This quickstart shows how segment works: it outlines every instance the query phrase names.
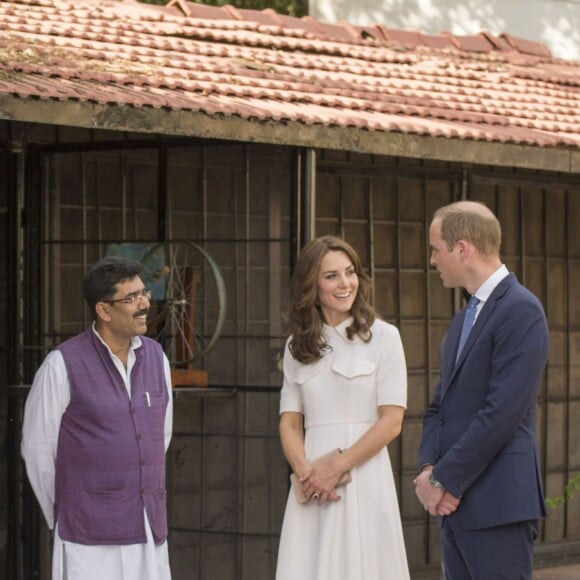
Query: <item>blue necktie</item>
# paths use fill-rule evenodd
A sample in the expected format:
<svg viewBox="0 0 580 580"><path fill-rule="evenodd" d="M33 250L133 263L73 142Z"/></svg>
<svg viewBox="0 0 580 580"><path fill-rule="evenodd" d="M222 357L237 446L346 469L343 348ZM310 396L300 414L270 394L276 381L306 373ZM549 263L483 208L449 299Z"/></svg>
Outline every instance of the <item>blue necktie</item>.
<svg viewBox="0 0 580 580"><path fill-rule="evenodd" d="M459 341L459 344L456 357L456 361L457 361L468 337L472 327L474 323L478 305L480 301L474 294L470 299L468 303L467 309L463 323L462 329Z"/></svg>

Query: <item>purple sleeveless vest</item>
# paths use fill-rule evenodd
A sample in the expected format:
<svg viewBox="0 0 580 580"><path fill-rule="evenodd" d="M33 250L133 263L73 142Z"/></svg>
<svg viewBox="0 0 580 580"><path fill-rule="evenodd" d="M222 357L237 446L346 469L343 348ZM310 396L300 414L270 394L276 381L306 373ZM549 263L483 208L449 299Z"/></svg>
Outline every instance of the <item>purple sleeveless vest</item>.
<svg viewBox="0 0 580 580"><path fill-rule="evenodd" d="M162 350L159 343L141 336L142 346L135 350L136 361L131 374L131 399L129 399L124 383L106 348L90 328L59 346L64 359L70 384L70 402L62 418L57 449L55 495L55 519L58 523L60 537L64 540L87 545L125 545L146 542L143 510L146 509L156 545L161 543L167 538L164 427L168 396L164 373Z"/></svg>

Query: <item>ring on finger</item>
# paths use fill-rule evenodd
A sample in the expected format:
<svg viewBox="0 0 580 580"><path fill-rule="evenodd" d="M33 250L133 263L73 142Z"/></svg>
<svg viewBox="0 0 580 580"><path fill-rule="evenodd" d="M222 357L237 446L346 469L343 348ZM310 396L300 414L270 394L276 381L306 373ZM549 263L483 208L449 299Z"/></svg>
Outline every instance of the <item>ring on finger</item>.
<svg viewBox="0 0 580 580"><path fill-rule="evenodd" d="M320 498L320 494L318 492L314 492L312 496L312 499L316 501L318 501Z"/></svg>

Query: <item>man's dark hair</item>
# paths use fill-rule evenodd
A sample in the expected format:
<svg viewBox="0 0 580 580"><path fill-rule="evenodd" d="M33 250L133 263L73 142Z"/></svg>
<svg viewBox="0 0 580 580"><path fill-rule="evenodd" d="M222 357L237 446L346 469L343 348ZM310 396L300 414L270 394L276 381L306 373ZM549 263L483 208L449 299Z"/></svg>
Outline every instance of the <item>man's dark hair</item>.
<svg viewBox="0 0 580 580"><path fill-rule="evenodd" d="M92 266L84 279L83 288L83 293L86 301L91 311L93 317L96 321L96 304L101 301L106 301L112 299L116 291L116 285L140 275L143 270L143 265L139 262L118 256L107 256Z"/></svg>

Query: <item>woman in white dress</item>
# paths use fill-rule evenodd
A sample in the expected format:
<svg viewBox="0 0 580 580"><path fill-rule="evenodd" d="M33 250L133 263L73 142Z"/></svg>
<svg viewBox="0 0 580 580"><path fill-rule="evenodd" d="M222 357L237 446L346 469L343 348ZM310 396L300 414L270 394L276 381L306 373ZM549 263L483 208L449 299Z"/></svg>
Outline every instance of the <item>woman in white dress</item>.
<svg viewBox="0 0 580 580"><path fill-rule="evenodd" d="M280 409L280 435L284 453L308 501L299 503L293 489L289 493L280 540L276 580L408 580L409 574L394 478L386 445L399 435L406 406L406 364L399 331L379 318L369 302L370 282L354 249L340 238L325 236L308 243L301 252L292 278L290 316L290 333L284 355L284 377ZM313 465L314 460L337 448L343 452L331 454L330 459ZM345 485L336 485L347 471L352 480Z"/></svg>

